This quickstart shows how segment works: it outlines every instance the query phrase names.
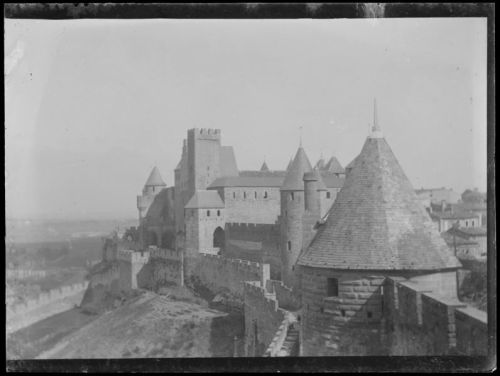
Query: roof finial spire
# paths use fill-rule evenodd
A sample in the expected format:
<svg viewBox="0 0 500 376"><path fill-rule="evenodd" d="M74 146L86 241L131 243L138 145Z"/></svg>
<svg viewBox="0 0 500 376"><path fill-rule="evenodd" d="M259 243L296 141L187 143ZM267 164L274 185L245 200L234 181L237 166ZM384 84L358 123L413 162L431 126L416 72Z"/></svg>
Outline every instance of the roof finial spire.
<svg viewBox="0 0 500 376"><path fill-rule="evenodd" d="M377 104L376 98L374 98L374 104L373 121L373 125L371 129L370 136L372 138L379 138L383 137L381 130L381 129L378 123Z"/></svg>
<svg viewBox="0 0 500 376"><path fill-rule="evenodd" d="M302 147L302 134L303 126L300 126L299 129L299 147Z"/></svg>

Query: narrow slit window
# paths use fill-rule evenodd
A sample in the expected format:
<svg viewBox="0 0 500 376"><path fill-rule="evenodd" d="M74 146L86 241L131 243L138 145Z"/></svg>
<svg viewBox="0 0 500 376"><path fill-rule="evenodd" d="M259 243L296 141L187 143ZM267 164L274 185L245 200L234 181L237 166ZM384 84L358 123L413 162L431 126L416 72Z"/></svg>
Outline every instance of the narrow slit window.
<svg viewBox="0 0 500 376"><path fill-rule="evenodd" d="M207 210L207 217L211 216L210 215L210 210Z"/></svg>
<svg viewBox="0 0 500 376"><path fill-rule="evenodd" d="M294 200L294 193L292 192L291 191L290 196L291 200Z"/></svg>
<svg viewBox="0 0 500 376"><path fill-rule="evenodd" d="M268 195L266 190L264 193L264 198L268 198Z"/></svg>
<svg viewBox="0 0 500 376"><path fill-rule="evenodd" d="M257 199L257 191L255 191L254 194L255 199Z"/></svg>
<svg viewBox="0 0 500 376"><path fill-rule="evenodd" d="M217 210L217 216L220 216L220 210Z"/></svg>
<svg viewBox="0 0 500 376"><path fill-rule="evenodd" d="M291 241L288 241L287 244L287 248L290 252L291 248Z"/></svg>
<svg viewBox="0 0 500 376"><path fill-rule="evenodd" d="M326 193L326 198L329 199L331 198L331 194L328 190Z"/></svg>
<svg viewBox="0 0 500 376"><path fill-rule="evenodd" d="M327 296L330 297L334 297L338 296L338 279L334 278L328 278L327 281Z"/></svg>
<svg viewBox="0 0 500 376"><path fill-rule="evenodd" d="M236 197L236 193L234 191L233 193L233 199L237 198Z"/></svg>
<svg viewBox="0 0 500 376"><path fill-rule="evenodd" d="M244 195L244 199L246 199L246 192L244 192L243 197Z"/></svg>

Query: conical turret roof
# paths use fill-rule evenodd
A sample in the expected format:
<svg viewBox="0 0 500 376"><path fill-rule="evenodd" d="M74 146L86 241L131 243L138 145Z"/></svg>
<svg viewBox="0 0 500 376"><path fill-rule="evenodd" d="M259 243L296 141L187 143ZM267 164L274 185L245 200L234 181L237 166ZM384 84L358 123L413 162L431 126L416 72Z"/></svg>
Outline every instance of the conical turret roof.
<svg viewBox="0 0 500 376"><path fill-rule="evenodd" d="M316 169L322 170L325 166L325 162L324 158L320 158L317 162L315 166L313 167Z"/></svg>
<svg viewBox="0 0 500 376"><path fill-rule="evenodd" d="M287 171L281 190L304 190L304 186L303 179L304 173L312 171L312 167L310 162L303 148L300 146L297 152Z"/></svg>
<svg viewBox="0 0 500 376"><path fill-rule="evenodd" d="M298 260L299 265L322 268L365 270L419 270L426 271L461 267L460 263L441 237L425 209L418 199L412 186L384 138L375 133L366 140L360 155L356 158L350 173L330 210L327 221L318 231L310 246L302 253Z"/></svg>
<svg viewBox="0 0 500 376"><path fill-rule="evenodd" d="M157 167L155 166L151 172L145 184L145 186L166 186L166 184L163 180L159 171Z"/></svg>
<svg viewBox="0 0 500 376"><path fill-rule="evenodd" d="M269 171L269 169L266 163L267 162L263 162L262 167L261 165L260 171Z"/></svg>
<svg viewBox="0 0 500 376"><path fill-rule="evenodd" d="M328 162L324 167L324 170L327 171L335 173L344 173L345 171L343 167L341 165L338 160L335 156L332 156Z"/></svg>
<svg viewBox="0 0 500 376"><path fill-rule="evenodd" d="M319 169L316 168L313 170L315 175L318 179L318 191L326 191L328 190L326 184L325 184L320 172Z"/></svg>

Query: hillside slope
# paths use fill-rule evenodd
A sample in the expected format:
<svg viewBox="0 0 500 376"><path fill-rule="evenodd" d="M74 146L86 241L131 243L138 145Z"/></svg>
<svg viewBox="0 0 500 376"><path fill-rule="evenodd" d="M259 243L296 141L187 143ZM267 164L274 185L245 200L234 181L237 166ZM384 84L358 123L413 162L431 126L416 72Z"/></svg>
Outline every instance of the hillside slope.
<svg viewBox="0 0 500 376"><path fill-rule="evenodd" d="M138 358L161 357L197 357L232 356L234 336L241 336L243 330L241 317L237 317L190 302L175 301L165 296L149 292L144 293L123 306L103 315L65 338L53 348L39 355L38 359L97 358Z"/></svg>

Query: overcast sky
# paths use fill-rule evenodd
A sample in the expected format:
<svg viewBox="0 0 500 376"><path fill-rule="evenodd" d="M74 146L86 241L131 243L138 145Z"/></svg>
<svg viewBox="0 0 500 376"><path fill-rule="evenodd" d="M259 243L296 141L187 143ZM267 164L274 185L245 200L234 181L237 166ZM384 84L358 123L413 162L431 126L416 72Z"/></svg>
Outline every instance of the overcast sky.
<svg viewBox="0 0 500 376"><path fill-rule="evenodd" d="M58 21L5 19L6 119L6 212L8 218L110 218L137 217L136 198L153 166L157 164L168 186L173 185L173 170L178 163L187 128L221 128L223 145L233 145L239 169L258 169L265 158L270 169L284 169L299 145L299 127L303 126L303 145L313 164L323 154L326 159L334 153L345 167L360 151L372 122L373 98L377 97L379 122L387 140L414 187L451 187L460 193L467 188L486 190L486 19L472 18L440 19L316 20L80 20Z"/></svg>

